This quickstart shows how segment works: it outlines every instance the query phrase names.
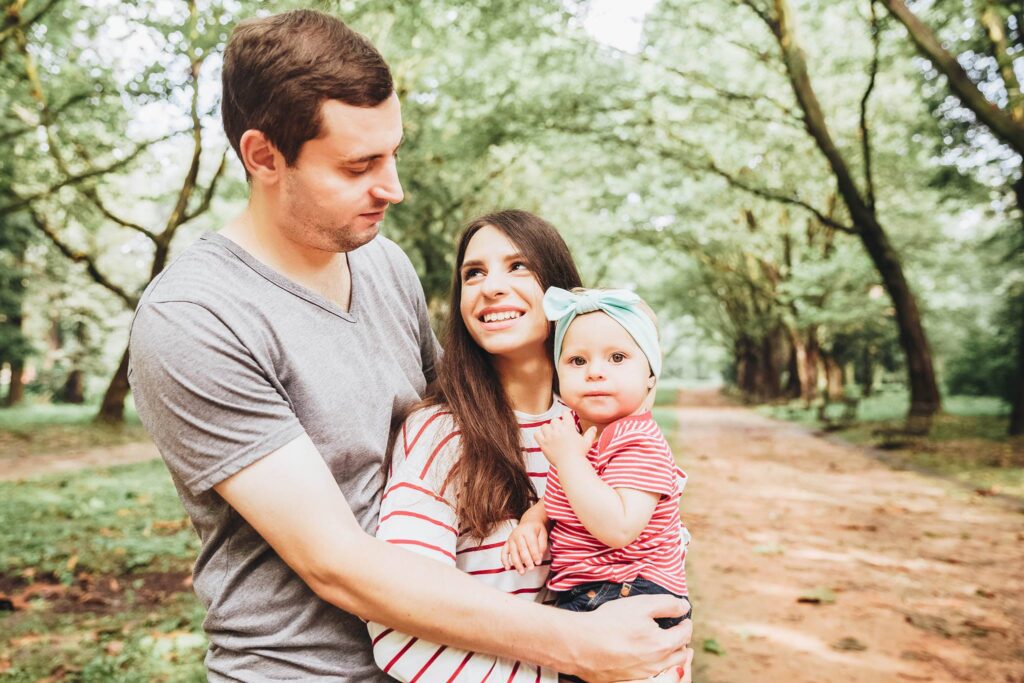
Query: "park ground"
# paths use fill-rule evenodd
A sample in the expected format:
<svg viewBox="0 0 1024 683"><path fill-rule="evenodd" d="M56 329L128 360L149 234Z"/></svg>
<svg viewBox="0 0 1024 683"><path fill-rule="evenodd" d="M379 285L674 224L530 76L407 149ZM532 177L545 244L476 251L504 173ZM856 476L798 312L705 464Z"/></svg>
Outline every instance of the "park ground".
<svg viewBox="0 0 1024 683"><path fill-rule="evenodd" d="M993 484L920 467L920 457L893 468L900 451L877 452L731 403L712 391L683 393L678 406L663 405L655 409L690 480L683 498L683 516L693 534L687 565L695 609L695 683L945 681L1024 683L1024 500L1016 496L1019 466ZM116 433L95 433L88 429L33 427L34 437L9 429L0 434L0 594L0 679L16 681L202 680L202 610L189 589L189 566L198 546L165 471L136 424ZM986 457L1020 462L1021 441L1003 441L969 450L990 451ZM984 480L988 467L975 471Z"/></svg>

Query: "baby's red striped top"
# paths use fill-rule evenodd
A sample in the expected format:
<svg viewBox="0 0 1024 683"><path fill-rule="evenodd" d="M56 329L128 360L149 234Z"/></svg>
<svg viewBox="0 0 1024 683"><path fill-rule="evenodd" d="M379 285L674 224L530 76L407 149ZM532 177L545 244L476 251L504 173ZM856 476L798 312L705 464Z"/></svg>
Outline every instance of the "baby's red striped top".
<svg viewBox="0 0 1024 683"><path fill-rule="evenodd" d="M600 478L613 488L629 488L661 494L650 521L633 542L620 549L609 548L593 536L583 525L574 513L554 467L550 468L544 501L546 513L556 523L550 533L550 547L553 560L548 587L557 591L565 591L582 584L600 581L619 583L631 581L641 576L677 594L687 595L684 565L685 549L682 544L679 500L685 475L676 465L669 446L651 413L624 417L607 426L587 456Z"/></svg>

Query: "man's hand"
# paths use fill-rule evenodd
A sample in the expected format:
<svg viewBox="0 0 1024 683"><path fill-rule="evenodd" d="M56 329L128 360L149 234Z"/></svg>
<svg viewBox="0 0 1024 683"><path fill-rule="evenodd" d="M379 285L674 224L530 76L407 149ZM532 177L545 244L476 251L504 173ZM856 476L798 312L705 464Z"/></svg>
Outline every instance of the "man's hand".
<svg viewBox="0 0 1024 683"><path fill-rule="evenodd" d="M647 678L679 666L686 666L687 648L692 635L692 621L688 619L669 629L661 629L653 619L683 616L689 608L686 601L663 595L641 595L609 602L592 612L579 615L581 637L576 641L584 643L583 648L573 652L573 660L579 664L572 673L592 683L602 683Z"/></svg>
<svg viewBox="0 0 1024 683"><path fill-rule="evenodd" d="M582 435L578 432L574 421L571 416L564 414L540 428L535 438L545 456L551 464L557 467L567 458L573 458L586 457L596 437L596 427L591 427Z"/></svg>
<svg viewBox="0 0 1024 683"><path fill-rule="evenodd" d="M547 529L545 523L534 520L529 520L524 518L510 535L501 552L502 564L506 570L514 567L520 575L540 565L547 548Z"/></svg>

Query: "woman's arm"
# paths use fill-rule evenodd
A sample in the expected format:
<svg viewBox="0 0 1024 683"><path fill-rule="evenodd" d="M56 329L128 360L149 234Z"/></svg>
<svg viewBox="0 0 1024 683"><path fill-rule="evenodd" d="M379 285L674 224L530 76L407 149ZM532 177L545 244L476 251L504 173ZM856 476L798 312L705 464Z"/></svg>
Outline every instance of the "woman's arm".
<svg viewBox="0 0 1024 683"><path fill-rule="evenodd" d="M440 645L370 622L368 626L375 660L380 668L390 676L401 681L424 680L445 680L474 681L493 680L522 682L555 681L556 674L544 671L537 665ZM458 533L454 510L423 481L408 475L407 468L400 468L387 488L382 506L378 538L453 567L456 563ZM543 577L536 581L543 584Z"/></svg>

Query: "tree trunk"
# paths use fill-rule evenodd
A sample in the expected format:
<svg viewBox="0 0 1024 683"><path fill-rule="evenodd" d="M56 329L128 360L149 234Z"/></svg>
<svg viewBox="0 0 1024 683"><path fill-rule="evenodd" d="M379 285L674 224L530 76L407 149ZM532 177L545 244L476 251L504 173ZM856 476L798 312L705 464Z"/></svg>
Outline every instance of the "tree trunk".
<svg viewBox="0 0 1024 683"><path fill-rule="evenodd" d="M817 397L819 352L816 334L816 326L812 326L802 333L796 330L791 330L791 338L799 384L799 396L808 408Z"/></svg>
<svg viewBox="0 0 1024 683"><path fill-rule="evenodd" d="M869 347L865 346L862 354L856 367L856 378L861 390L861 396L865 398L871 396L873 391L873 385L875 374L875 359L874 355Z"/></svg>
<svg viewBox="0 0 1024 683"><path fill-rule="evenodd" d="M66 380L59 393L58 398L61 402L73 404L82 404L85 400L84 392L85 386L85 376L83 371L79 369L72 369L69 373Z"/></svg>
<svg viewBox="0 0 1024 683"><path fill-rule="evenodd" d="M7 407L12 407L21 403L24 397L24 383L23 379L24 365L24 360L15 360L10 362L10 380L8 392L4 402Z"/></svg>
<svg viewBox="0 0 1024 683"><path fill-rule="evenodd" d="M112 424L120 424L124 422L124 403L130 389L128 377L129 349L127 345L117 370L111 380L105 393L100 409L95 418L96 422ZM158 241L151 269L149 283L164 269L169 253L169 245Z"/></svg>
<svg viewBox="0 0 1024 683"><path fill-rule="evenodd" d="M878 220L873 205L869 205L860 192L846 162L831 136L808 74L805 56L793 33L793 16L786 0L775 0L778 21L771 25L780 46L794 93L804 115L805 126L832 169L839 192L845 203L862 242L881 278L895 310L901 346L906 357L911 398L908 422L921 422L916 418L928 418L940 409L941 402L930 350L915 297L905 277L899 257Z"/></svg>
<svg viewBox="0 0 1024 683"><path fill-rule="evenodd" d="M96 422L111 424L122 424L124 420L124 408L125 400L129 391L128 372L129 351L126 347L118 367L105 393L99 410L95 418Z"/></svg>
<svg viewBox="0 0 1024 683"><path fill-rule="evenodd" d="M1019 318L1019 326L1017 344L1017 355L1015 388L1016 392L1012 402L1012 407L1008 432L1009 436L1016 436L1024 434L1024 311Z"/></svg>
<svg viewBox="0 0 1024 683"><path fill-rule="evenodd" d="M799 399L802 394L802 385L800 369L805 354L800 347L801 345L798 337L798 333L794 330L790 330L791 341L787 367L787 380L784 392L784 396L789 399Z"/></svg>
<svg viewBox="0 0 1024 683"><path fill-rule="evenodd" d="M821 355L825 371L826 383L826 395L829 402L839 402L843 400L844 396L844 375L842 366L830 354L822 353Z"/></svg>

